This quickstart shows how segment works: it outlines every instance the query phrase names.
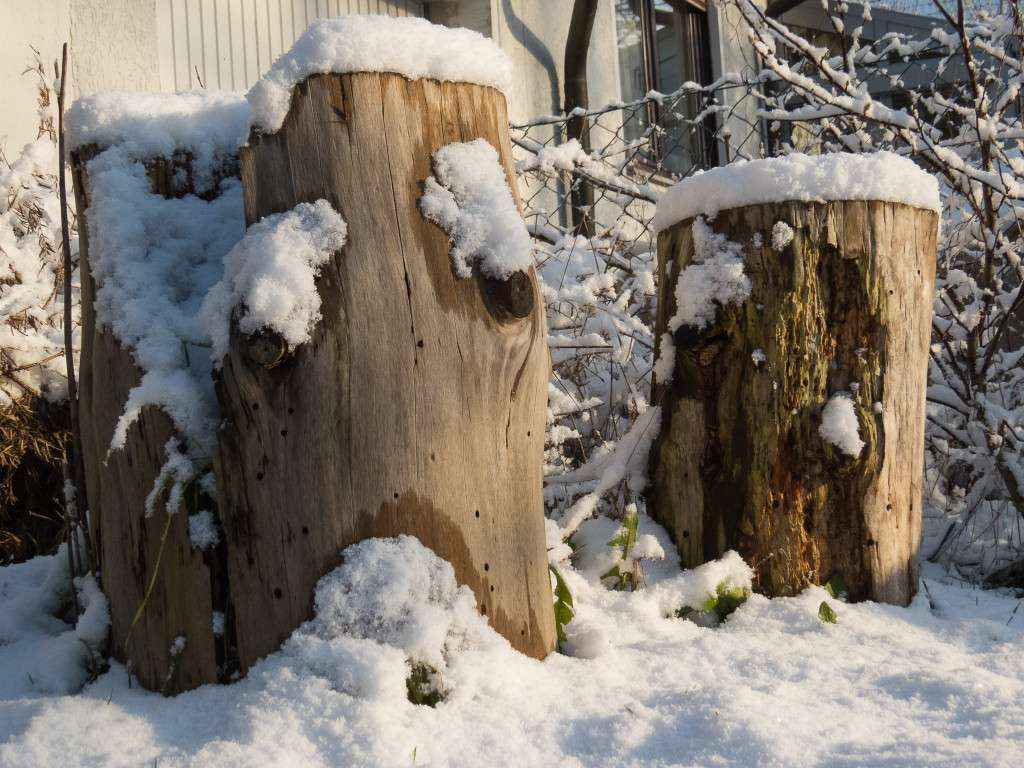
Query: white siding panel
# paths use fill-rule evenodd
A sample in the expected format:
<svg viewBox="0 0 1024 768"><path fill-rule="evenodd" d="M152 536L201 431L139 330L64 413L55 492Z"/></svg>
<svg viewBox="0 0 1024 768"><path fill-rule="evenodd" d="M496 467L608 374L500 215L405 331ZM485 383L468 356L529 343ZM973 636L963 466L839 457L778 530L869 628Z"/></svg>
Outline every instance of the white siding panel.
<svg viewBox="0 0 1024 768"><path fill-rule="evenodd" d="M188 90L202 87L225 90L247 90L314 20L352 13L378 13L393 16L423 16L423 0L157 0L158 46L161 89L169 91Z"/></svg>

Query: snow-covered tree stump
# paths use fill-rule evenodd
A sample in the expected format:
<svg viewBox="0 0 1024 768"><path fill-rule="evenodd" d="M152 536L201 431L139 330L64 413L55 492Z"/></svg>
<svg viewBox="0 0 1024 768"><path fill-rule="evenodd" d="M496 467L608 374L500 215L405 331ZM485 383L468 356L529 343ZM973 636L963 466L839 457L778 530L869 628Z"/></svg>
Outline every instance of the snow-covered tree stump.
<svg viewBox="0 0 1024 768"><path fill-rule="evenodd" d="M97 322L96 291L89 255L90 190L87 162L99 152L93 145L74 154L72 164L80 244L81 310L81 355L79 369L79 406L91 530L96 546L101 582L111 610L110 653L125 663L145 688L172 694L217 680L217 662L212 624L215 581L209 561L190 544L187 513L163 514L167 493L161 493L157 502L161 514L145 515L146 503L166 459L165 446L177 433L169 416L161 409L148 405L128 430L124 448L111 450L112 438L130 392L143 378L130 350L121 344L109 327ZM153 192L170 198L184 193L181 184L190 177L188 157L148 161L147 168Z"/></svg>
<svg viewBox="0 0 1024 768"><path fill-rule="evenodd" d="M658 379L654 399L663 406L662 429L651 455L650 510L674 536L685 566L696 566L734 548L755 568L758 589L773 596L792 593L840 575L851 598L908 604L917 590L917 551L920 536L925 393L937 235L937 188L933 180L908 161L891 156L847 156L757 162L712 172L677 186L659 205Z"/></svg>
<svg viewBox="0 0 1024 768"><path fill-rule="evenodd" d="M454 566L457 579L473 588L480 610L517 650L541 658L554 648L555 636L542 507L542 450L549 366L542 304L532 267L501 281L477 273L465 280L454 272L447 234L422 216L418 204L432 170L432 153L449 143L485 139L498 151L509 184L514 188L504 95L495 88L374 73L314 75L294 88L284 125L253 136L240 157L248 223L324 198L347 222L347 243L322 269L316 283L322 315L309 341L293 349L271 331L246 336L234 322L218 388L222 417L216 461L222 517L229 546L230 587L242 670L273 650L310 615L316 581L338 564L342 548L367 537L412 534Z"/></svg>

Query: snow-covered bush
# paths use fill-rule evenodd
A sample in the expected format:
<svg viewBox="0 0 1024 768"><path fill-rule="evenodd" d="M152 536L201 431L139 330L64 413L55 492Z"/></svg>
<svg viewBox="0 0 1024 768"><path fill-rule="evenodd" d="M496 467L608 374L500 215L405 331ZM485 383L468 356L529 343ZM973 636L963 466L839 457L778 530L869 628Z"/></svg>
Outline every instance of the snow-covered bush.
<svg viewBox="0 0 1024 768"><path fill-rule="evenodd" d="M52 548L60 527L61 485L60 465L69 436L67 418L63 318L63 262L55 118L56 98L40 62L31 71L38 79L38 107L39 129L37 138L25 146L17 157L9 158L0 149L0 511L0 562ZM70 212L72 264L77 263L77 236ZM76 274L72 300L77 348L78 303Z"/></svg>

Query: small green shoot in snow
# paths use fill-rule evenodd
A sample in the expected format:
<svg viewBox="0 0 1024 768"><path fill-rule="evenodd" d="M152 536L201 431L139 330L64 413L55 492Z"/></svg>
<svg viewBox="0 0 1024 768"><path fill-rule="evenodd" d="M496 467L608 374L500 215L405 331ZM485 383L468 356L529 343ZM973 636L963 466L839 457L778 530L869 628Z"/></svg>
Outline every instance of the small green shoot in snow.
<svg viewBox="0 0 1024 768"><path fill-rule="evenodd" d="M838 617L834 610L830 607L826 601L822 601L819 607L818 616L822 622L834 624L838 622Z"/></svg>

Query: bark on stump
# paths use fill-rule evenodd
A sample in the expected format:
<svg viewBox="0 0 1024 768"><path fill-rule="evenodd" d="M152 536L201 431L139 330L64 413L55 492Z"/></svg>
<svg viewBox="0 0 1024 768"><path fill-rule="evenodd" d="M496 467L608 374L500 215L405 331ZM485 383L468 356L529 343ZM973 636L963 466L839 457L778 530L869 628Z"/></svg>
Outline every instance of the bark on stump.
<svg viewBox="0 0 1024 768"><path fill-rule="evenodd" d="M164 514L165 497L158 500L159 513L145 517L145 502L165 460L165 444L176 432L170 418L157 407L146 407L128 431L125 448L110 452L111 438L130 391L143 377L129 350L119 343L109 328L98 325L95 310L96 287L89 264L89 188L87 164L100 150L89 146L72 155L72 166L79 234L81 294L81 348L79 370L79 406L91 530L95 542L102 586L108 599L111 617L110 650L148 689L173 694L217 680L217 661L211 623L216 580L209 563L190 545L187 513ZM159 159L146 164L154 193L170 197L187 191L174 188L175 169L188 167L187 157L174 160ZM177 637L186 637L185 649L172 657L171 646ZM152 592L145 598L152 579ZM190 178L187 172L176 178Z"/></svg>
<svg viewBox="0 0 1024 768"><path fill-rule="evenodd" d="M696 566L735 548L756 570L756 588L770 595L787 595L840 574L852 600L869 599L907 605L917 590L917 553L920 535L925 393L937 235L937 214L899 204L855 201L822 204L786 203L748 206L719 213L711 227L744 247L744 268L752 287L750 298L741 305L718 307L715 321L702 331L683 324L674 335L675 359L672 383L655 385L655 401L663 405L662 430L651 456L650 510L672 533L686 567ZM659 233L658 339L675 312L675 286L694 255L691 218ZM843 453L819 435L822 407L835 392L851 393L865 446L857 459ZM772 249L772 228L780 220L794 228L794 240L780 252ZM751 358L760 349L767 359L759 365Z"/></svg>
<svg viewBox="0 0 1024 768"><path fill-rule="evenodd" d="M317 199L327 199L348 223L348 241L317 279L323 314L311 341L277 361L265 337L245 338L235 327L217 390L223 418L216 461L222 518L229 547L230 586L242 670L273 650L310 615L316 581L339 564L342 548L367 537L412 534L453 565L458 580L474 589L481 612L519 650L539 658L554 649L555 635L542 512L542 443L549 367L543 310L534 274L520 274L505 283L455 278L445 233L421 217L417 203L431 168L431 154L447 143L485 137L499 152L514 191L505 102L500 92L482 86L407 79L394 74L315 75L295 89L288 117L278 134L253 137L240 156L248 223Z"/></svg>

